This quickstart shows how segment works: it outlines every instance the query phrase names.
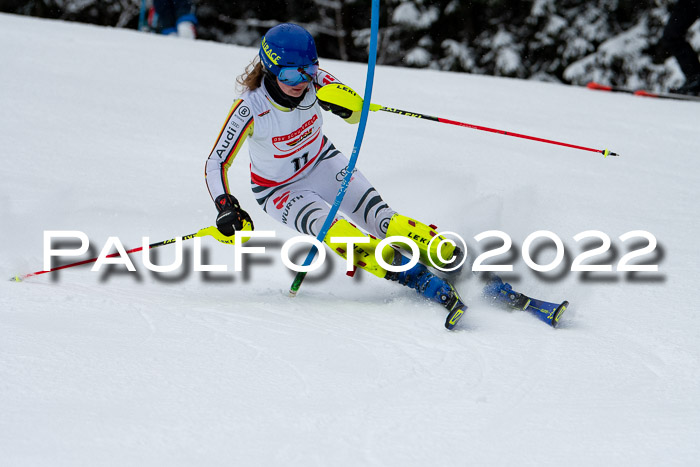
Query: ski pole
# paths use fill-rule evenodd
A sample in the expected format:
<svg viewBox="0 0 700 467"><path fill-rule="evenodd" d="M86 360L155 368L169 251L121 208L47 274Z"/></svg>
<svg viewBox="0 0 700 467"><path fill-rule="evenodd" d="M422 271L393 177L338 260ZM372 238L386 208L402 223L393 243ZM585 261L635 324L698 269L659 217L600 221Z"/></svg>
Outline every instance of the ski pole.
<svg viewBox="0 0 700 467"><path fill-rule="evenodd" d="M372 103L369 108L370 111L382 111L422 119L465 127L473 129L526 139L556 145L599 153L605 156L618 156L620 155L607 149L596 149L542 138L533 136L466 123L457 121L410 111L407 111ZM354 112L360 110L364 105L363 99L350 88L340 83L332 83L320 88L317 94L318 99L329 103L338 105Z"/></svg>
<svg viewBox="0 0 700 467"><path fill-rule="evenodd" d="M225 236L214 226L210 226L202 229L195 233L179 237L180 240L188 240L195 237L211 236L222 243L231 244L235 243L235 235ZM97 257L53 268L15 276L9 280L19 282L27 278L64 269L91 263L96 262L99 257ZM151 249L176 242L178 238L173 238L165 241L153 243L147 246L147 249ZM127 254L135 253L144 249L142 246L126 251ZM246 222L242 230L251 230L250 224ZM111 258L119 256L119 252L105 256ZM242 242L248 241L245 237Z"/></svg>
<svg viewBox="0 0 700 467"><path fill-rule="evenodd" d="M343 199L347 188L351 180L359 153L364 134L367 118L371 107L370 103L376 62L379 15L379 0L372 0L371 9L371 19L369 55L365 89L365 102L362 106L359 125L352 153L340 188L321 229L317 237L318 242L323 242ZM307 273L302 271L297 273L289 291L290 296L295 297ZM307 266L311 264L317 252L315 244L309 252L303 265Z"/></svg>
<svg viewBox="0 0 700 467"><path fill-rule="evenodd" d="M551 144L603 154L605 157L610 156L618 156L620 155L607 149L597 149L546 139L517 133L509 131L502 130L461 122L419 113L401 110L395 108L387 107L376 104L371 104L370 111L381 111L428 120L465 127L477 130L484 131L531 140Z"/></svg>

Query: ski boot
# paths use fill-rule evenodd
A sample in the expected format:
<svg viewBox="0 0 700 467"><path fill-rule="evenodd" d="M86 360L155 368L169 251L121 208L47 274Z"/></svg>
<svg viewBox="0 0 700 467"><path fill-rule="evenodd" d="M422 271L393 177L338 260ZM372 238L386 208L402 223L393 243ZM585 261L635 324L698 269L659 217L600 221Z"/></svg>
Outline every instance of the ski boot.
<svg viewBox="0 0 700 467"><path fill-rule="evenodd" d="M568 301L557 303L534 299L514 290L510 284L503 282L501 278L494 274L489 275L489 281L483 290L483 295L491 299L512 309L527 311L531 312L539 319L545 322L553 327L557 326L561 317L569 305Z"/></svg>
<svg viewBox="0 0 700 467"><path fill-rule="evenodd" d="M387 272L386 279L399 282L401 284L416 290L422 295L430 300L440 304L447 309L448 313L445 323L447 329L452 330L467 309L457 292L451 284L432 273L422 263L418 263L407 271L397 272ZM400 265L407 264L409 260L396 251L395 265Z"/></svg>
<svg viewBox="0 0 700 467"><path fill-rule="evenodd" d="M465 266L469 261L465 258L465 254L463 250L459 247L455 247L452 261L445 268L454 267L456 268L445 272L446 275L452 280L456 280L461 277L462 273L465 269ZM466 269L471 269L468 266Z"/></svg>
<svg viewBox="0 0 700 467"><path fill-rule="evenodd" d="M511 285L503 282L501 278L494 274L489 275L489 281L483 290L483 295L511 308L521 310L526 310L530 302L530 298L518 292L514 291Z"/></svg>

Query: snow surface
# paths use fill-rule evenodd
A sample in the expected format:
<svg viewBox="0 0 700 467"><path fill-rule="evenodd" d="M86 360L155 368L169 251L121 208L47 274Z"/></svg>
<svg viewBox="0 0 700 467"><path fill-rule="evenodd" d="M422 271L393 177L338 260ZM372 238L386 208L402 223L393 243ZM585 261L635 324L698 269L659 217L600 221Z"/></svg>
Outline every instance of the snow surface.
<svg viewBox="0 0 700 467"><path fill-rule="evenodd" d="M257 206L249 190L246 150L233 165L229 182L260 230L275 230L276 239L250 241L268 252L248 260L244 272L233 272L233 248L203 238L207 264L226 264L229 273L193 273L191 244L185 249L186 265L170 275L149 273L135 254L136 274L120 266L97 273L84 266L17 282L0 281L0 464L9 466L238 465L697 465L700 448L700 351L698 301L700 146L698 104L647 99L551 84L431 71L378 67L372 100L384 105L617 152L617 158L380 112L371 114L358 165L396 210L462 234L476 253L487 249L472 237L491 228L504 231L514 239L513 253L493 260L513 263L512 284L538 298L572 302L558 330L552 329L529 314L496 309L478 299L478 283L468 274L457 284L471 306L456 332L445 331L443 309L419 299L412 291L363 273L347 279L342 261L329 255L324 271L310 274L296 299L285 296L294 275L280 263L280 245L298 234L273 222ZM204 162L235 96L234 79L256 53L254 49L2 14L0 18L0 133L4 162L0 168L1 272L8 276L42 270L44 230L82 230L90 237L93 257L113 235L132 248L146 235L154 242L188 234L213 223L215 213L203 179ZM609 234L614 247L598 261L613 265L634 246L619 240L621 233L641 229L652 232L660 246L642 260L659 264L659 273L575 273L563 268L537 275L520 259L520 246L531 231L551 230L565 241L568 263L596 242L572 240L577 233L593 229ZM364 65L323 60L323 66L362 93L366 70ZM356 129L327 114L326 133L349 155ZM175 258L173 245L153 250L163 265ZM537 261L548 263L554 249L544 247Z"/></svg>

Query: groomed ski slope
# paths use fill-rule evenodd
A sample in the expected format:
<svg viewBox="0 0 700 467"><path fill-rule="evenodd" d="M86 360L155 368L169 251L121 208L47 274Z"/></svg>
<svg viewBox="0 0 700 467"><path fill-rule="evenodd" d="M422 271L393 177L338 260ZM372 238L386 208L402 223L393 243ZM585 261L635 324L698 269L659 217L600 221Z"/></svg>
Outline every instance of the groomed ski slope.
<svg viewBox="0 0 700 467"><path fill-rule="evenodd" d="M493 308L479 299L477 282L468 274L457 284L471 307L454 333L444 330L444 310L418 299L413 291L363 273L347 279L342 261L328 253L323 271L310 274L295 300L285 296L294 275L280 261L280 245L298 234L272 221L257 205L249 189L247 148L233 164L228 181L260 231L275 231L275 239L250 241L267 251L248 260L243 272L234 272L234 248L203 238L204 263L227 265L228 273L194 273L192 241L185 245L185 264L172 274L151 274L134 254L135 274L120 266L97 273L84 266L19 282L0 281L0 464L11 466L238 465L333 466L504 465L697 465L700 448L700 352L698 294L700 160L699 105L601 93L560 85L432 71L377 67L373 103L621 153L616 158L380 112L371 114L358 165L394 209L462 235L477 254L500 244L493 239L476 242L473 237L487 230L503 230L514 240L512 251L490 262L514 264L511 283L537 298L572 302L556 331L530 315ZM192 233L214 222L215 212L203 179L204 162L235 96L234 81L257 50L202 41L190 42L129 31L4 15L0 15L0 220L0 273L5 277L42 270L44 230L78 230L87 233L95 256L113 235L132 249L147 235L154 242ZM658 247L638 260L659 265L658 273L583 273L569 271L572 259L601 241L572 239L579 232L598 229L612 238L611 250L591 261L616 266L622 255L647 243L639 238L622 243L618 236L641 228L656 236ZM521 258L521 246L529 233L549 229L563 240L567 255L560 269L536 275ZM366 70L364 65L322 59L322 65L362 94ZM326 113L325 133L349 156L356 128ZM168 264L176 257L173 245L157 249L158 264ZM533 256L543 265L554 259L554 248L544 246Z"/></svg>

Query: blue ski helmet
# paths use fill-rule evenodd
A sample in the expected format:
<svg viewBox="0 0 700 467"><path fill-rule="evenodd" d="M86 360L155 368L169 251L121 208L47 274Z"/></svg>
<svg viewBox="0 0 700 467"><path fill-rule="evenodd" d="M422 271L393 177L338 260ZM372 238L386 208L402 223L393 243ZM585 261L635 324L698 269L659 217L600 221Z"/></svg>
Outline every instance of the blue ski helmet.
<svg viewBox="0 0 700 467"><path fill-rule="evenodd" d="M317 51L314 40L310 33L300 26L290 23L283 23L269 29L262 39L259 55L264 68L278 78L283 67L303 67L318 63Z"/></svg>

